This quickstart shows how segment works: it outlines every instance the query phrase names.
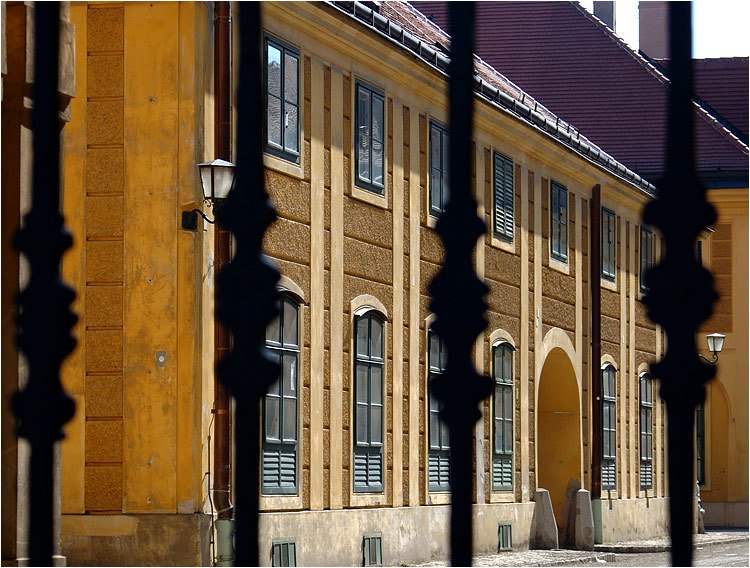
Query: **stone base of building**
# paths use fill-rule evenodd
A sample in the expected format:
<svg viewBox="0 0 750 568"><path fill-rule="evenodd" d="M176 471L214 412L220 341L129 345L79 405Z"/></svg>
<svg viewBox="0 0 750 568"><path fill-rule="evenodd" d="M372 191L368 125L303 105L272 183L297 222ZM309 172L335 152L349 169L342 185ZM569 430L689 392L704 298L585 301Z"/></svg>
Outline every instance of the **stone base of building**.
<svg viewBox="0 0 750 568"><path fill-rule="evenodd" d="M607 499L604 491L601 501L602 533L602 543L610 543L637 540L644 540L656 537L668 535L668 498Z"/></svg>
<svg viewBox="0 0 750 568"><path fill-rule="evenodd" d="M259 549L261 566L271 566L274 543L293 542L297 565L332 566L363 566L364 536L376 535L380 537L382 565L405 565L437 560L446 561L449 556L449 504L415 507L264 513L260 517ZM514 551L535 548L536 523L535 502L522 503L495 503L474 506L474 554L497 554L500 543L501 526L510 525L511 544ZM603 500L603 519L605 542L654 537L667 534L667 512L666 499L614 500L611 510L607 501ZM502 534L507 537L509 531L505 527Z"/></svg>
<svg viewBox="0 0 750 568"><path fill-rule="evenodd" d="M711 527L741 527L748 528L750 513L748 506L748 502L709 502L703 501L701 506L705 509L704 520L704 526Z"/></svg>
<svg viewBox="0 0 750 568"><path fill-rule="evenodd" d="M142 514L138 515L62 515L62 549L69 566L211 566L211 560L209 547L211 524L210 515L198 514Z"/></svg>

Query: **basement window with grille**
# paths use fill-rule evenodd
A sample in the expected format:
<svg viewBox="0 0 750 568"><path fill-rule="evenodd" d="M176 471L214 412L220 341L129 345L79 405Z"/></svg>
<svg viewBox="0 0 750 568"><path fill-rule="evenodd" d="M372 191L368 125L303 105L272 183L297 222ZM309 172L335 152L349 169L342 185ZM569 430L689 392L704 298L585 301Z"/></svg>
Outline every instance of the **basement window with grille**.
<svg viewBox="0 0 750 568"><path fill-rule="evenodd" d="M508 551L512 550L512 523L500 523L498 526L498 552L504 551Z"/></svg>
<svg viewBox="0 0 750 568"><path fill-rule="evenodd" d="M284 539L286 540L274 540L272 543L272 567L296 567L296 543L292 540Z"/></svg>
<svg viewBox="0 0 750 568"><path fill-rule="evenodd" d="M363 566L382 566L382 533L374 533L370 534L365 534L363 537Z"/></svg>

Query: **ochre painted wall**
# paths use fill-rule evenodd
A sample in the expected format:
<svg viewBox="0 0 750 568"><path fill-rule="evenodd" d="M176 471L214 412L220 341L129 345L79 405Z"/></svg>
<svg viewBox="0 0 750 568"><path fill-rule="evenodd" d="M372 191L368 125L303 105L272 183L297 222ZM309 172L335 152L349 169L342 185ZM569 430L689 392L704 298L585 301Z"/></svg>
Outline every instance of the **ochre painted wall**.
<svg viewBox="0 0 750 568"><path fill-rule="evenodd" d="M181 231L180 212L197 206L201 200L195 164L204 160L203 123L211 76L206 54L212 54L207 8L202 4L167 2L89 3L73 2L70 15L76 27L77 92L71 108L70 134L65 143L64 211L76 245L63 260L64 277L79 291L74 309L79 313L78 346L63 370L64 387L75 396L79 408L63 443L63 514L72 515L91 513L194 513L203 510L202 474L208 466L201 463L202 441L202 360L200 356L203 328L195 323L200 320L203 272L203 231ZM74 532L81 522L64 525Z"/></svg>

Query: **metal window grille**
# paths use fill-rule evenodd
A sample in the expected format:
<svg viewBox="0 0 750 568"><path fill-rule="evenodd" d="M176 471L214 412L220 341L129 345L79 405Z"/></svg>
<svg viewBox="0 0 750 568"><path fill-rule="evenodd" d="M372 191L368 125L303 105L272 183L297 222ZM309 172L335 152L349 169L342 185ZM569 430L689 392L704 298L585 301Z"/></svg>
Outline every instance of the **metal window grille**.
<svg viewBox="0 0 750 568"><path fill-rule="evenodd" d="M611 365L607 365L602 370L602 485L602 489L616 489L616 375L615 368Z"/></svg>
<svg viewBox="0 0 750 568"><path fill-rule="evenodd" d="M299 131L299 51L276 39L266 36L264 42L264 75L266 151L295 163L299 163Z"/></svg>
<svg viewBox="0 0 750 568"><path fill-rule="evenodd" d="M640 377L640 413L639 417L640 435L640 483L641 489L649 489L653 487L653 386L651 376L647 373L642 373Z"/></svg>
<svg viewBox="0 0 750 568"><path fill-rule="evenodd" d="M514 351L511 345L502 343L493 348L492 371L494 380L493 413L493 428L494 432L493 441L494 446L492 472L493 490L513 490L513 484L514 413L513 379L513 357Z"/></svg>
<svg viewBox="0 0 750 568"><path fill-rule="evenodd" d="M568 195L567 188L552 180L550 188L550 252L552 257L563 262L567 262L568 254L568 228L567 209Z"/></svg>
<svg viewBox="0 0 750 568"><path fill-rule="evenodd" d="M602 208L601 239L602 269L602 277L613 282L616 277L616 214L608 209Z"/></svg>
<svg viewBox="0 0 750 568"><path fill-rule="evenodd" d="M498 552L512 550L513 545L512 542L512 523L500 523L498 526Z"/></svg>
<svg viewBox="0 0 750 568"><path fill-rule="evenodd" d="M655 242L653 232L644 227L641 227L640 236L640 289L643 291L647 291L648 287L645 281L645 275L653 266L655 255Z"/></svg>
<svg viewBox="0 0 750 568"><path fill-rule="evenodd" d="M366 189L382 195L385 187L384 179L385 101L383 94L363 84L358 82L356 86L356 125L355 138L356 184Z"/></svg>
<svg viewBox="0 0 750 568"><path fill-rule="evenodd" d="M298 384L299 342L299 313L298 304L288 296L283 296L278 303L279 314L268 327L266 333L266 346L274 360L279 364L280 373L278 378L270 387L264 399L263 420L264 439L262 452L262 489L264 494L293 494L297 492L298 399L299 388Z"/></svg>
<svg viewBox="0 0 750 568"><path fill-rule="evenodd" d="M448 491L450 487L450 444L448 427L440 417L441 406L433 394L433 381L438 380L444 372L446 360L446 353L444 344L436 334L430 331L428 335L428 355L429 375L428 379L429 401L428 415L429 419L428 435L429 439L428 466L428 486L431 491Z"/></svg>
<svg viewBox="0 0 750 568"><path fill-rule="evenodd" d="M360 492L381 492L383 488L383 417L384 323L377 314L371 312L356 318L354 323L355 339L355 398L354 421L356 433L354 451L354 490Z"/></svg>
<svg viewBox="0 0 750 568"><path fill-rule="evenodd" d="M514 233L514 165L512 159L496 152L493 155L493 166L494 174L493 178L494 190L494 231L496 235L509 239L513 239Z"/></svg>
<svg viewBox="0 0 750 568"><path fill-rule="evenodd" d="M364 534L363 539L362 549L363 555L363 566L382 566L382 533L374 533L372 534Z"/></svg>
<svg viewBox="0 0 750 568"><path fill-rule="evenodd" d="M296 567L296 543L292 540L275 540L272 544L272 567Z"/></svg>
<svg viewBox="0 0 750 568"><path fill-rule="evenodd" d="M448 162L449 152L449 136L446 128L431 120L430 125L430 176L429 180L430 186L430 204L429 211L432 216L439 217L448 202L449 196L449 166Z"/></svg>

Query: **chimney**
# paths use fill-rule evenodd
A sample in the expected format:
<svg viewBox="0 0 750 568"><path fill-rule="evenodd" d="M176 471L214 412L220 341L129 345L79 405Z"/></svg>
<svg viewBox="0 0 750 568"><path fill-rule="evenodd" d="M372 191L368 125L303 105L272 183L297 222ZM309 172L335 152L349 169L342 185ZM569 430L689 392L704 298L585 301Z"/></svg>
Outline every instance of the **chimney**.
<svg viewBox="0 0 750 568"><path fill-rule="evenodd" d="M595 1L593 3L593 7L594 15L607 25L610 29L615 30L615 12L614 1Z"/></svg>
<svg viewBox="0 0 750 568"><path fill-rule="evenodd" d="M665 59L669 58L669 40L667 28L668 24L668 1L639 1L639 50L648 57L652 59Z"/></svg>

